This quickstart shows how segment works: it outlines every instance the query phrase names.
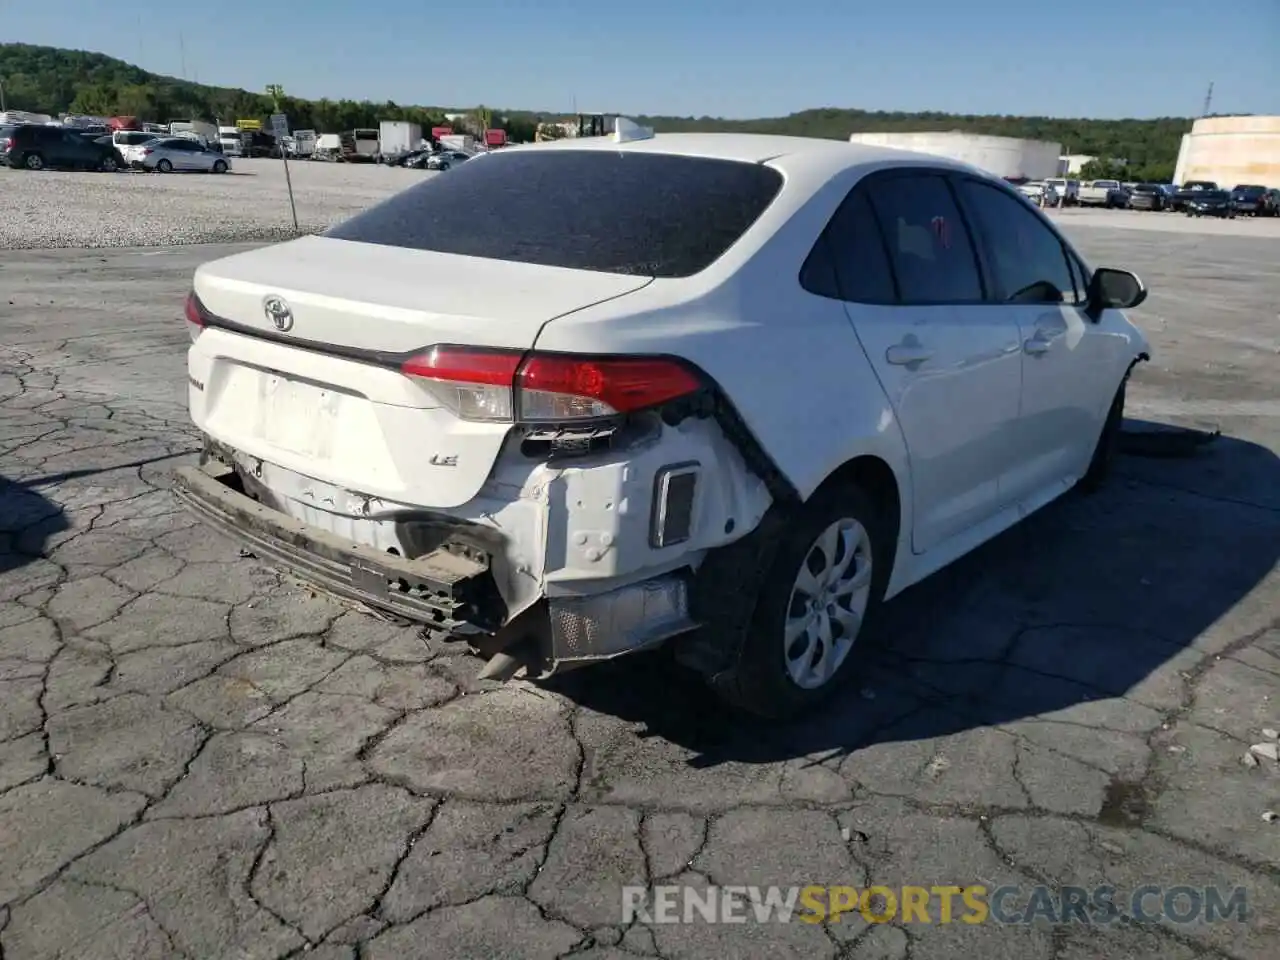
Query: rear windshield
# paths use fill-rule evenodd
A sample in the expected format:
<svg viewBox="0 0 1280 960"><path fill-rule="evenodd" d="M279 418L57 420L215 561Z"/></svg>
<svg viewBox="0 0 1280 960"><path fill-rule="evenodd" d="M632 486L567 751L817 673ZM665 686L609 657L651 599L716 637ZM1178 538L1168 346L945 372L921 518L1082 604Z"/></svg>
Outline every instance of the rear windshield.
<svg viewBox="0 0 1280 960"><path fill-rule="evenodd" d="M687 277L700 272L726 252L771 204L783 185L779 172L761 164L654 153L559 149L492 154L415 186L329 230L325 235L338 239L565 268L665 278Z"/></svg>

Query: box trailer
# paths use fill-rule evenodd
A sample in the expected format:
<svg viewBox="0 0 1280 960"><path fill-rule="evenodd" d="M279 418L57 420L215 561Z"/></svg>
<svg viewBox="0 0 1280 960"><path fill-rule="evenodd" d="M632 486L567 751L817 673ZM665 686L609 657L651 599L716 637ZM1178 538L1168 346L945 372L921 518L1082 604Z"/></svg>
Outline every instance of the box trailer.
<svg viewBox="0 0 1280 960"><path fill-rule="evenodd" d="M442 149L458 151L469 154L476 152L475 141L472 136L463 134L456 134L439 137L438 141Z"/></svg>
<svg viewBox="0 0 1280 960"><path fill-rule="evenodd" d="M422 130L420 124L403 121L380 121L379 140L380 152L385 156L397 156L417 149L422 139Z"/></svg>
<svg viewBox="0 0 1280 960"><path fill-rule="evenodd" d="M310 158L316 150L318 138L316 131L307 129L308 130L296 130L286 144L288 148L290 156L302 158Z"/></svg>

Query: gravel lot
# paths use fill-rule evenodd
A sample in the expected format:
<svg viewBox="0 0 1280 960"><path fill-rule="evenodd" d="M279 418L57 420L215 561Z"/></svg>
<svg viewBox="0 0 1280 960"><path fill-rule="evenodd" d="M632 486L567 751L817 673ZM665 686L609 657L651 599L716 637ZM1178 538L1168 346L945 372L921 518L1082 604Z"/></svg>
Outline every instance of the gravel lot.
<svg viewBox="0 0 1280 960"><path fill-rule="evenodd" d="M1063 218L1093 260L1136 268L1154 288L1138 317L1153 337L1156 361L1139 368L1130 398L1133 417L1221 427L1225 436L1192 459L1121 458L1119 478L1099 497L1062 501L891 604L893 648L860 688L808 722L772 728L734 723L700 691L644 658L577 674L550 688L475 682L478 661L299 589L192 522L167 492L171 465L191 461L196 441L186 421L181 299L197 263L240 247L8 252L0 263L0 528L0 952L6 960L269 960L303 956L325 960L737 958L884 960L1271 960L1280 955L1280 825L1262 819L1280 808L1280 763L1241 759L1280 719L1280 414L1276 401L1280 241L1088 226L1101 212ZM1247 887L1249 922L1181 926L940 924L869 925L854 913L836 924L622 925L620 886L665 881L730 884L1113 885L1124 895L1144 884ZM240 190L232 178L208 187L125 177L125 190ZM395 172L324 168L316 176L378 178Z"/></svg>
<svg viewBox="0 0 1280 960"><path fill-rule="evenodd" d="M37 174L0 168L0 249L114 247L282 240L294 235L282 162L267 160L233 160L234 172L228 175L119 173L114 175L49 171ZM435 173L379 166L297 161L290 165L299 226L303 232L316 232ZM1051 214L1069 223L1206 235L1232 235L1280 238L1280 219L1221 221L1193 221L1181 216L1123 211L1069 209Z"/></svg>
<svg viewBox="0 0 1280 960"><path fill-rule="evenodd" d="M86 173L47 171L36 174L0 167L0 249L117 247L289 239L293 230L286 182L281 161L234 159L232 173L221 176L200 174ZM297 161L289 165L300 230L316 232L434 173L381 166Z"/></svg>

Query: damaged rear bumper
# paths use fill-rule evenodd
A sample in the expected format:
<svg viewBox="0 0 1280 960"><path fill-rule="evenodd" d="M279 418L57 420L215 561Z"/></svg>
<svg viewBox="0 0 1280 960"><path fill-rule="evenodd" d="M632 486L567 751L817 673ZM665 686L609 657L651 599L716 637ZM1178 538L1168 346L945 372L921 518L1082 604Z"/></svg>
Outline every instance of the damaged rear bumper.
<svg viewBox="0 0 1280 960"><path fill-rule="evenodd" d="M235 470L214 459L199 467L185 467L175 471L174 494L208 524L242 543L253 553L338 596L398 615L442 631L459 635L487 632L481 624L488 619L478 607L484 599L488 565L478 559L439 549L423 557L408 559L377 551L369 546L355 544L263 505L232 486Z"/></svg>
<svg viewBox="0 0 1280 960"><path fill-rule="evenodd" d="M524 667L527 676L548 676L555 672L648 649L698 626L689 616L688 582L680 575L659 576L601 592L552 598L535 608L545 618L540 628L523 618L521 630L506 632L506 608L494 586L489 559L473 550L465 557L442 547L415 559L393 555L339 536L278 511L240 491L235 468L211 456L203 465L175 470L173 490L175 496L211 527L242 543L253 554L338 597L396 615L468 642L487 655L500 654L481 675L501 679ZM520 646L519 657L503 652ZM510 669L496 666L505 659Z"/></svg>

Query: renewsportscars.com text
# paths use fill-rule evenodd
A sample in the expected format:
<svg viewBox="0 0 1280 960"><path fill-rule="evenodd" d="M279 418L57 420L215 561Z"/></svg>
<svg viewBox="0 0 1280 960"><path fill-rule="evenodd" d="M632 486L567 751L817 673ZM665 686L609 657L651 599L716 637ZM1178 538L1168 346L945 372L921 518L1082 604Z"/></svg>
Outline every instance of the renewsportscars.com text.
<svg viewBox="0 0 1280 960"><path fill-rule="evenodd" d="M840 922L843 917L859 917L871 923L940 924L1027 924L1044 921L1053 924L1106 924L1118 922L1193 924L1248 920L1247 889L1149 884L1122 891L1114 887L983 886L904 886L900 888L837 886L691 886L623 887L622 923L804 923Z"/></svg>

